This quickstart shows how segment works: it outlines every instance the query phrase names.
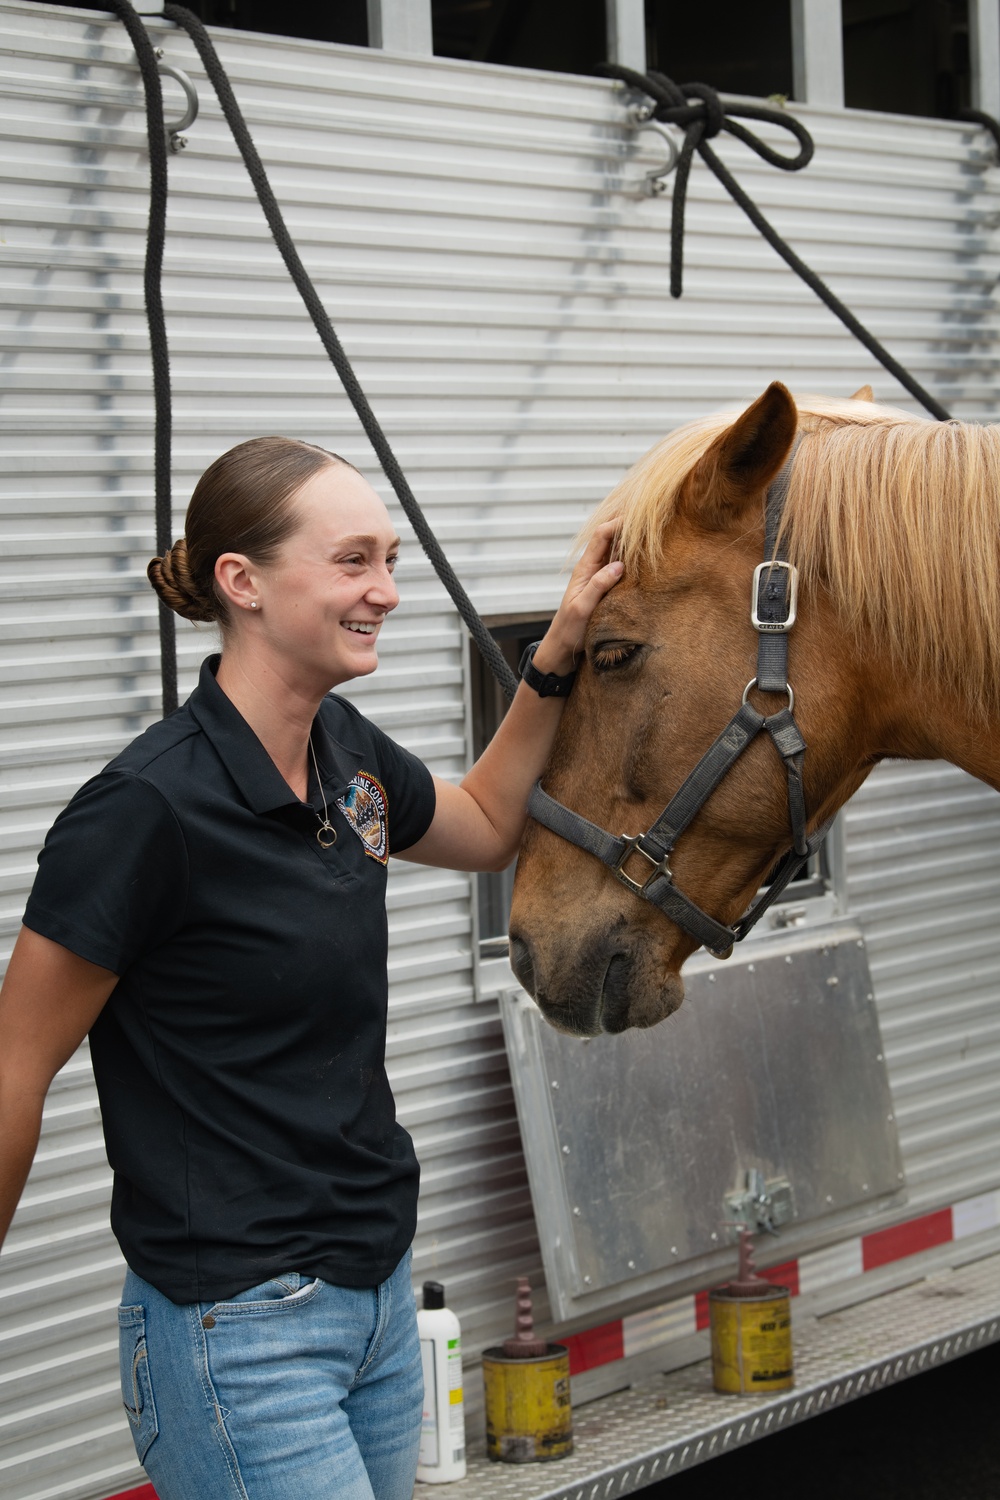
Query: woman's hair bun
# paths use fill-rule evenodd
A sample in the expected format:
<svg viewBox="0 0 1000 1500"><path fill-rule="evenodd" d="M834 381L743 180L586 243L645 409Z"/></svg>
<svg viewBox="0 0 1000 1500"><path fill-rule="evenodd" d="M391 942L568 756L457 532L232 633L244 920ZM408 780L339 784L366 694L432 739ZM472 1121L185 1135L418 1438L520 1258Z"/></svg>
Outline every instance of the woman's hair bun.
<svg viewBox="0 0 1000 1500"><path fill-rule="evenodd" d="M218 606L214 594L206 596L192 575L186 540L181 537L165 554L150 561L147 568L147 576L158 596L175 612L187 619L199 622L214 622L218 617Z"/></svg>

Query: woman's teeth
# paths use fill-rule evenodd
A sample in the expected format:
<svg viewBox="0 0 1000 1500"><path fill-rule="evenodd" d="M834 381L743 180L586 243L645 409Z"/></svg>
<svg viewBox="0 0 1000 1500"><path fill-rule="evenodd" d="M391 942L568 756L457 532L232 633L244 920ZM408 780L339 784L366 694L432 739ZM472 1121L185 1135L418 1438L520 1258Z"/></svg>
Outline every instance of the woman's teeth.
<svg viewBox="0 0 1000 1500"><path fill-rule="evenodd" d="M375 633L376 625L368 622L363 622L350 621L343 622L348 630L367 635L371 635Z"/></svg>

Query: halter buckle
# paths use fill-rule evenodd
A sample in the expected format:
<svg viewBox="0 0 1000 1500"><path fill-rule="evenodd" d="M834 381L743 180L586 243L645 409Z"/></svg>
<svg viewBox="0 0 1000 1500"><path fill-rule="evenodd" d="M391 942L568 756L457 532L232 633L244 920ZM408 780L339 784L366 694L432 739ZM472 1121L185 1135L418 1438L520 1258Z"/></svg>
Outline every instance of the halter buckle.
<svg viewBox="0 0 1000 1500"><path fill-rule="evenodd" d="M640 841L644 835L631 837L622 835L626 847L613 868L613 873L618 880L637 895L643 895L646 889L657 875L663 875L669 882L673 883L673 875L668 862L668 855L664 855L661 859L657 860L642 847ZM653 866L652 872L642 884L634 880L626 874L623 867L632 854L639 854Z"/></svg>
<svg viewBox="0 0 1000 1500"><path fill-rule="evenodd" d="M763 633L784 633L790 631L796 621L798 570L793 564L774 558L756 565L753 576L751 607L751 622L757 631ZM780 622L761 618L759 611L762 585L766 590L767 582L777 569L788 575L784 588L787 610L786 618Z"/></svg>

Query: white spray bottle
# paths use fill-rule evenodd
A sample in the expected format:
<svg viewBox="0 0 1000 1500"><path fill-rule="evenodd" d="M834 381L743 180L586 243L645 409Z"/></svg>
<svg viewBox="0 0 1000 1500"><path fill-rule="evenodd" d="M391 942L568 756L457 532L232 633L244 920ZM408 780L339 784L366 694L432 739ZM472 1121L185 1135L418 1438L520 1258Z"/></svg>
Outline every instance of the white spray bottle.
<svg viewBox="0 0 1000 1500"><path fill-rule="evenodd" d="M440 1483L463 1479L466 1474L464 1412L460 1326L457 1316L445 1306L444 1287L430 1280L423 1285L423 1305L417 1312L424 1380L423 1417L417 1474L418 1481Z"/></svg>

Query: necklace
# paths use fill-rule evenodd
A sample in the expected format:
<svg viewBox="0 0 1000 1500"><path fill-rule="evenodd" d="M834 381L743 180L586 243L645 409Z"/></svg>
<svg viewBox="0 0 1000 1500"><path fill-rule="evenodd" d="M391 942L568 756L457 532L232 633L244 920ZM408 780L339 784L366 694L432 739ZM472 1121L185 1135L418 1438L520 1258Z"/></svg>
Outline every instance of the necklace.
<svg viewBox="0 0 1000 1500"><path fill-rule="evenodd" d="M337 838L337 834L330 822L328 808L312 740L310 734L309 743L309 748L315 773L323 804L324 815L319 827L316 832L316 838L321 847L325 849L332 847Z"/></svg>

